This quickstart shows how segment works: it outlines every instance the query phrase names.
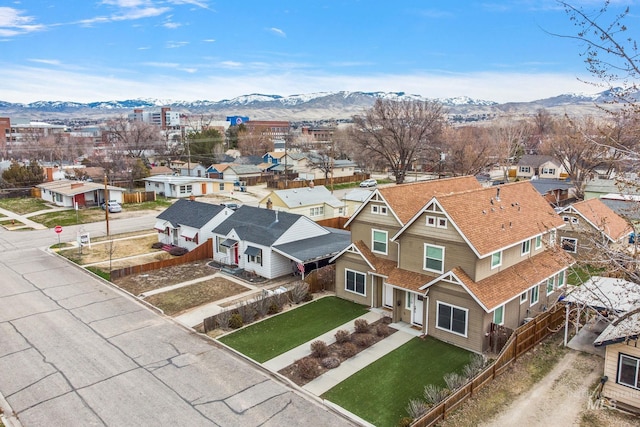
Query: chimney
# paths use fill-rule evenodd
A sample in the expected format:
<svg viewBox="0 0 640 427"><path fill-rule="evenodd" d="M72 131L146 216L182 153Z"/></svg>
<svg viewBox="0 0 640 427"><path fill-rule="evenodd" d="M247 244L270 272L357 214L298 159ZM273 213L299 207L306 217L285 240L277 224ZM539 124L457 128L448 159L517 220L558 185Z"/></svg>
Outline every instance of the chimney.
<svg viewBox="0 0 640 427"><path fill-rule="evenodd" d="M191 201L195 201L196 198L195 197L192 193L189 197L190 202Z"/></svg>
<svg viewBox="0 0 640 427"><path fill-rule="evenodd" d="M266 203L266 208L268 209L272 209L272 206L273 204L270 198L269 197Z"/></svg>
<svg viewBox="0 0 640 427"><path fill-rule="evenodd" d="M71 183L71 189L73 189L81 187L85 184L81 182L77 183Z"/></svg>
<svg viewBox="0 0 640 427"><path fill-rule="evenodd" d="M500 189L501 188L497 187L496 192L496 200L499 201L500 201Z"/></svg>
<svg viewBox="0 0 640 427"><path fill-rule="evenodd" d="M279 221L278 216L278 212L279 211L275 210L275 222L278 222Z"/></svg>

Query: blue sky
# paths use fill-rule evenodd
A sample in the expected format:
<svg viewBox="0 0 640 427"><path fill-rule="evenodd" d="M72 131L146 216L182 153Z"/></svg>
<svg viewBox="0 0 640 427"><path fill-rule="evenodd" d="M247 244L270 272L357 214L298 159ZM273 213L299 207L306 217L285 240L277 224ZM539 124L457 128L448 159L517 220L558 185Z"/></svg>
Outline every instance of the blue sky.
<svg viewBox="0 0 640 427"><path fill-rule="evenodd" d="M579 81L578 77L588 78L578 42L548 34L575 34L575 28L562 8L554 0L490 0L486 1L418 0L294 0L269 1L149 0L15 0L0 4L0 101L17 102L51 101L60 100L81 102L147 98L170 100L220 100L253 93L288 95L332 91L402 91L431 98L464 96L500 102L534 100L565 93L593 93L600 90ZM577 0L573 3L591 9L602 5L603 1ZM635 2L616 0L614 6L631 5Z"/></svg>

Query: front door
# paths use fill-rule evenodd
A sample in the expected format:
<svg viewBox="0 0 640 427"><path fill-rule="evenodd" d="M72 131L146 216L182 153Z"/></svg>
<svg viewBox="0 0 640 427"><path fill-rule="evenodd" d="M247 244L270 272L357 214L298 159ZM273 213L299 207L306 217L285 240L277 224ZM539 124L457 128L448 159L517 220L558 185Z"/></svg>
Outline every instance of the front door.
<svg viewBox="0 0 640 427"><path fill-rule="evenodd" d="M385 283L386 284L383 284L384 289L383 298L383 305L386 307L393 308L394 303L393 302L393 287Z"/></svg>
<svg viewBox="0 0 640 427"><path fill-rule="evenodd" d="M412 311L411 320L412 324L418 325L422 326L423 322L423 305L424 296L416 294L412 294L412 305L411 309Z"/></svg>

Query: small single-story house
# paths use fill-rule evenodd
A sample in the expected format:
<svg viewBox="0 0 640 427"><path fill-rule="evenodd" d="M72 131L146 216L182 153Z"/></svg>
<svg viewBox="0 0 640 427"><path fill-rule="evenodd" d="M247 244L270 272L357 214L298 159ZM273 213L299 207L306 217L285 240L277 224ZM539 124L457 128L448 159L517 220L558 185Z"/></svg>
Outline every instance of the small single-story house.
<svg viewBox="0 0 640 427"><path fill-rule="evenodd" d="M338 199L324 186L311 186L305 187L273 191L259 201L259 206L307 216L315 221L343 216L346 216L346 208L343 202Z"/></svg>
<svg viewBox="0 0 640 427"><path fill-rule="evenodd" d="M181 165L178 169L179 175L183 176L194 177L205 177L207 168L200 164L196 162L192 163L188 163Z"/></svg>
<svg viewBox="0 0 640 427"><path fill-rule="evenodd" d="M105 185L100 183L83 181L65 180L67 179L43 183L36 186L40 189L41 198L45 201L52 203L58 206L74 208L77 204L78 207L92 207L97 206L105 200ZM123 195L127 190L123 188L107 185L108 195L108 200L114 200L122 204Z"/></svg>
<svg viewBox="0 0 640 427"><path fill-rule="evenodd" d="M598 337L594 343L595 347L606 347L603 378L604 383L600 395L607 400L609 405L640 414L640 344L638 340L640 336L640 307L635 309L610 323Z"/></svg>
<svg viewBox="0 0 640 427"><path fill-rule="evenodd" d="M305 216L269 209L260 208L243 205L213 230L214 240L214 260L224 264L250 271L268 279L294 274L305 273L328 264L330 259L350 244L350 233L321 226Z"/></svg>
<svg viewBox="0 0 640 427"><path fill-rule="evenodd" d="M575 187L570 180L566 180L550 178L542 178L531 180L531 183L538 192L546 199L548 203L554 207L565 206L575 200Z"/></svg>
<svg viewBox="0 0 640 427"><path fill-rule="evenodd" d="M174 174L174 170L173 170L167 166L159 165L157 166L152 166L149 171L150 176L163 175L172 175Z"/></svg>
<svg viewBox="0 0 640 427"><path fill-rule="evenodd" d="M172 198L187 198L191 196L200 196L212 194L220 194L229 193L234 190L234 182L220 179L214 179L202 177L196 177L165 175L159 175L157 176L151 176L143 179L145 183L145 191L155 191L157 195Z"/></svg>
<svg viewBox="0 0 640 427"><path fill-rule="evenodd" d="M353 213L356 212L372 193L372 189L366 188L358 188L352 190L343 196L342 200L346 208L345 216L349 216Z"/></svg>
<svg viewBox="0 0 640 427"><path fill-rule="evenodd" d="M634 231L629 223L604 204L600 199L595 198L575 203L557 212L562 218L566 225L559 233L561 246L564 250L573 254L588 255L590 251L596 250L605 242L609 245L623 245L628 243L628 237Z"/></svg>
<svg viewBox="0 0 640 427"><path fill-rule="evenodd" d="M154 226L158 233L158 241L167 245L177 246L191 250L213 237L212 230L234 212L230 209L219 204L205 203L189 199L179 199L156 217L156 222Z"/></svg>
<svg viewBox="0 0 640 427"><path fill-rule="evenodd" d="M541 178L547 178L558 179L566 177L566 172L560 162L552 156L540 155L523 155L517 164L516 177L529 179L534 177Z"/></svg>

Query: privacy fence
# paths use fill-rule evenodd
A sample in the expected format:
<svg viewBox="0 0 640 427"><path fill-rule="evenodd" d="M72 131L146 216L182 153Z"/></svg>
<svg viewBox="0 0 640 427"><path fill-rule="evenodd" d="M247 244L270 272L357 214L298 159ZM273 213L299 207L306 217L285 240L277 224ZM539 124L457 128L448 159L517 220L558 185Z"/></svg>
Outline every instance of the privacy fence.
<svg viewBox="0 0 640 427"><path fill-rule="evenodd" d="M463 386L456 390L440 403L432 407L429 412L412 423L411 427L430 427L443 420L452 412L486 385L505 372L507 368L521 356L543 340L560 329L565 320L564 304L557 303L545 312L540 314L527 323L517 328L507 341L505 345L495 360L481 372L471 379Z"/></svg>

